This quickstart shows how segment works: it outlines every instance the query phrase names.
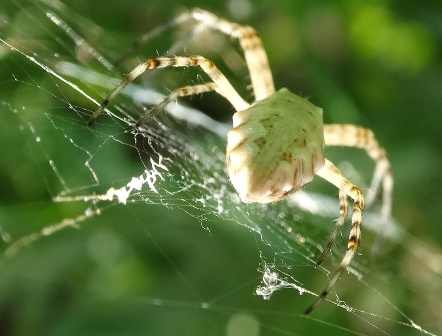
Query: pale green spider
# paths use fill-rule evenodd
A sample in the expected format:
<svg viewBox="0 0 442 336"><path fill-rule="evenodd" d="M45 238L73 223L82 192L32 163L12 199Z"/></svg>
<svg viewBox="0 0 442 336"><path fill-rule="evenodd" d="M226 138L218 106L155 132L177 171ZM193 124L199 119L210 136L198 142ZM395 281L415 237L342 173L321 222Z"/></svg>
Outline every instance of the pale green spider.
<svg viewBox="0 0 442 336"><path fill-rule="evenodd" d="M369 204L374 200L382 181L383 187L383 204L382 215L385 220L390 216L393 181L389 162L383 148L379 146L371 130L353 125L323 125L322 116L322 109L315 106L305 99L284 89L276 92L266 54L261 41L253 28L232 23L201 9L195 9L179 16L164 26L169 27L190 19L194 19L201 24L238 39L243 50L250 75L254 94L256 101L251 104L243 100L226 78L211 61L201 56L179 57L159 57L149 59L135 68L107 97L88 121L91 126L115 96L128 84L147 70L172 66L177 67L199 66L213 81L207 83L179 88L168 95L164 101L144 115L134 126L141 126L160 111L171 101L179 97L212 91L216 91L230 102L237 112L233 116L233 127L228 134L226 158L227 169L231 181L242 201L264 203L276 202L299 190L312 180L315 174L320 176L337 187L339 191L340 214L335 226L317 262L319 266L329 251L347 215L347 196L353 200L352 226L349 237L347 251L336 272L318 298L303 314L309 314L323 301L352 260L360 243L362 214L364 207L364 199L361 190L344 177L332 162L324 158L324 146L345 146L362 148L377 163L367 199Z"/></svg>

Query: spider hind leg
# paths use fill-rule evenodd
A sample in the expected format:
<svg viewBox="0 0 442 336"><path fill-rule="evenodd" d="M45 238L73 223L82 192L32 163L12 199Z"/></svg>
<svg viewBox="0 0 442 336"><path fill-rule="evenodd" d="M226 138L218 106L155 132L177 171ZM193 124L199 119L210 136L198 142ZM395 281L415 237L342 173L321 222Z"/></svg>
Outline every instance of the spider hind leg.
<svg viewBox="0 0 442 336"><path fill-rule="evenodd" d="M329 252L335 239L343 224L348 213L348 208L347 195L343 189L339 189L339 210L340 214L337 220L336 219L336 224L334 229L330 235L325 245L321 254L316 263L316 266L320 266Z"/></svg>
<svg viewBox="0 0 442 336"><path fill-rule="evenodd" d="M362 212L364 208L364 199L361 190L343 176L336 166L327 159L324 166L316 174L336 186L340 191L340 197L341 207L347 202L342 202L343 194L353 199L353 204L352 225L347 246L347 250L339 266L334 275L328 283L315 302L305 310L304 315L307 315L313 311L326 297L332 289L339 278L351 262L358 248L361 238L361 232L360 227L362 220ZM345 218L344 213L346 212L345 208L341 209L341 213L336 226L330 237L322 254L318 261L322 261L329 250L338 231L340 226Z"/></svg>

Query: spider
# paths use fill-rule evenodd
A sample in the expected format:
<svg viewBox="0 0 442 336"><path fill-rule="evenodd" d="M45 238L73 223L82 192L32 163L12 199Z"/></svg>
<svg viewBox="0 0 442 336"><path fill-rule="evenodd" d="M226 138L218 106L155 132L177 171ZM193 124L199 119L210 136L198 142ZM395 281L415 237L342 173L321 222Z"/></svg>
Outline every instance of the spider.
<svg viewBox="0 0 442 336"><path fill-rule="evenodd" d="M196 8L179 16L164 26L169 27L188 20L194 20L198 23L239 40L250 75L255 101L250 104L241 97L227 79L211 61L202 56L176 57L157 57L148 59L133 70L104 100L88 121L90 127L114 98L124 87L147 70L168 67L199 67L211 78L211 82L179 88L172 92L158 105L142 116L134 126L140 127L162 110L168 103L180 97L215 91L229 101L236 111L233 116L233 126L227 137L226 164L230 180L243 202L271 203L279 201L302 188L318 175L339 189L339 217L316 263L318 267L327 255L347 215L348 197L353 200L353 211L351 219L351 227L346 252L338 268L314 303L305 310L304 315L309 314L324 300L353 259L360 244L362 215L364 208L364 197L361 190L342 175L338 168L330 161L324 157L324 146L344 146L364 149L370 158L376 163L373 178L367 197L367 204L373 202L382 182L383 194L382 218L386 219L390 216L393 180L389 161L384 150L378 143L372 131L359 126L338 124L324 125L322 118L322 109L284 88L276 91L267 57L260 38L252 27L232 23L209 12Z"/></svg>

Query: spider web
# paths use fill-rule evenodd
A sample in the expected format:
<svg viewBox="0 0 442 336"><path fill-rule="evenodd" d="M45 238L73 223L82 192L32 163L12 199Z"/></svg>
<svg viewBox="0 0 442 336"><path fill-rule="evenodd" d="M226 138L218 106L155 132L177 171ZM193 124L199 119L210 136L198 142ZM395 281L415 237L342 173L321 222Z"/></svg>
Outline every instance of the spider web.
<svg viewBox="0 0 442 336"><path fill-rule="evenodd" d="M91 129L85 125L95 107L128 71L114 69L111 62L126 48L97 25L57 1L6 1L0 12L0 49L1 69L0 94L4 182L0 232L3 239L0 321L7 321L15 311L22 319L20 329L26 331L25 322L38 321L39 333L129 333L258 335L304 335L330 331L336 334L432 334L441 328L424 311L419 315L404 293L395 291L396 282L406 281L398 273L400 255L408 255L425 264L431 254L440 266L440 257L423 243L412 237L396 222L389 223L382 252L374 258L369 251L380 222L376 207L364 214L364 243L358 256L324 303L308 318L301 315L337 268L345 250L347 232L343 232L323 266L316 268L315 263L338 214L337 192L320 181L284 201L269 205L242 204L229 183L224 166L225 137L230 124L216 121L198 110L179 103L169 104L166 111L135 133L131 127L145 108L161 101L167 87L175 88L192 79L203 81L190 70L167 71L145 76L146 83L131 83ZM18 330L19 326L10 321L1 327L6 333ZM363 185L363 179L347 164L342 167ZM32 304L22 308L11 293ZM440 282L440 271L432 270L429 275ZM416 290L410 283L397 291ZM56 316L56 321L37 311ZM210 93L204 99L218 99Z"/></svg>

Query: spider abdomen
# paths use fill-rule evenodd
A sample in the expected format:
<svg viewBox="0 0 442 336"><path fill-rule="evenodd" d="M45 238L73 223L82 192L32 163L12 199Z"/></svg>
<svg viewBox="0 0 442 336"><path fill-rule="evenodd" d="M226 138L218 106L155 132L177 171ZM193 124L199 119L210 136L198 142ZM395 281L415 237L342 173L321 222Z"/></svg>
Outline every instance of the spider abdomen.
<svg viewBox="0 0 442 336"><path fill-rule="evenodd" d="M275 202L300 189L312 180L315 174L324 164L324 137L323 132L322 109L315 106L307 100L292 93L286 89L282 89L272 95L257 102L247 109L233 114L233 128L228 134L226 159L228 174L233 185L244 202L253 202L264 203Z"/></svg>

